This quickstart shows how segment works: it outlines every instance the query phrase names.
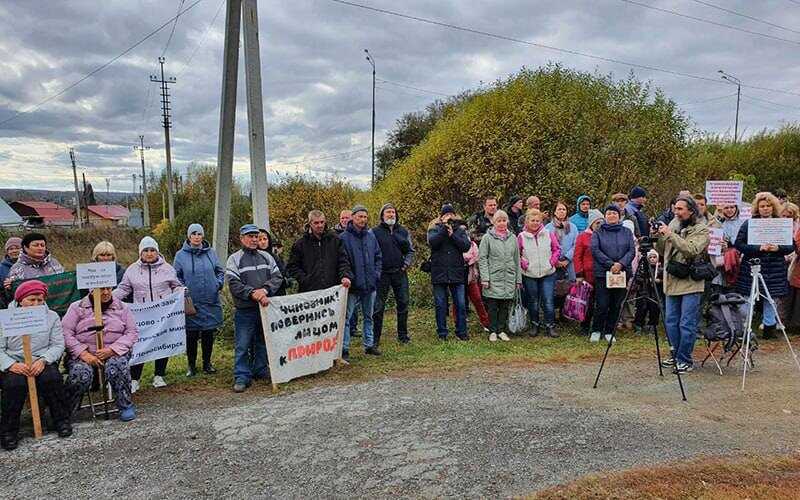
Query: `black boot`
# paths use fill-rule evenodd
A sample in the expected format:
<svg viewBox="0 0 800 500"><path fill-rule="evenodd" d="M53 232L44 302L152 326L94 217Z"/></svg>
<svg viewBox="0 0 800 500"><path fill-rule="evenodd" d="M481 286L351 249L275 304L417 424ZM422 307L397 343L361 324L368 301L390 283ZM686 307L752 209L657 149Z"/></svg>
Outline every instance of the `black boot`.
<svg viewBox="0 0 800 500"><path fill-rule="evenodd" d="M56 423L56 430L59 437L64 438L69 437L73 434L73 430L70 421L66 420L61 422Z"/></svg>
<svg viewBox="0 0 800 500"><path fill-rule="evenodd" d="M555 331L555 326L553 325L548 325L546 329L547 331L547 336L551 338L558 338L559 334Z"/></svg>
<svg viewBox="0 0 800 500"><path fill-rule="evenodd" d="M18 446L18 436L15 432L14 434L5 434L0 437L0 447L5 450L10 451L15 450Z"/></svg>
<svg viewBox="0 0 800 500"><path fill-rule="evenodd" d="M528 333L529 337L537 337L539 334L539 328L538 324L534 323Z"/></svg>
<svg viewBox="0 0 800 500"><path fill-rule="evenodd" d="M775 333L776 329L775 325L769 326L765 325L763 329L763 338L766 339L772 339L776 338L776 337Z"/></svg>

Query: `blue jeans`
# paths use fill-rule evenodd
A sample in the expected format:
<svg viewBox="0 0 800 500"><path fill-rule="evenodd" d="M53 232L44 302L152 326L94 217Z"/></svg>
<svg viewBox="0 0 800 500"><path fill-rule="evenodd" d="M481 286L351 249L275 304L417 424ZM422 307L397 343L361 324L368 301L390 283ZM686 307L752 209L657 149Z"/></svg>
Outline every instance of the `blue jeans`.
<svg viewBox="0 0 800 500"><path fill-rule="evenodd" d="M540 326L539 317L539 313L540 305L544 312L544 326L555 326L554 288L556 275L555 273L541 278L531 278L523 275L523 287L526 291L527 301L525 304L528 310L530 320L535 326Z"/></svg>
<svg viewBox="0 0 800 500"><path fill-rule="evenodd" d="M671 347L674 359L678 362L692 364L692 354L696 339L700 314L700 307L703 293L692 293L687 295L666 296L665 325L666 331Z"/></svg>
<svg viewBox="0 0 800 500"><path fill-rule="evenodd" d="M467 336L465 284L433 284L433 290L435 305L435 313L437 328L437 335L441 338L446 338L448 334L447 321L447 317L449 308L448 301L448 291L452 298L455 306L456 314L455 332L457 337L463 338Z"/></svg>
<svg viewBox="0 0 800 500"><path fill-rule="evenodd" d="M376 296L376 292L372 292L364 295L349 294L347 304L347 320L345 325L345 329L343 343L343 351L349 352L350 344L350 331L353 323L352 321L353 317L357 317L358 312L357 309L360 305L363 317L363 332L362 336L363 346L365 349L373 347L373 310Z"/></svg>
<svg viewBox="0 0 800 500"><path fill-rule="evenodd" d="M268 374L267 353L260 314L260 308L236 309L234 316L234 383L249 384L253 378L266 378Z"/></svg>
<svg viewBox="0 0 800 500"><path fill-rule="evenodd" d="M775 326L777 323L776 311L766 300L766 299L761 298L763 310L762 313L762 322L765 327L770 326Z"/></svg>

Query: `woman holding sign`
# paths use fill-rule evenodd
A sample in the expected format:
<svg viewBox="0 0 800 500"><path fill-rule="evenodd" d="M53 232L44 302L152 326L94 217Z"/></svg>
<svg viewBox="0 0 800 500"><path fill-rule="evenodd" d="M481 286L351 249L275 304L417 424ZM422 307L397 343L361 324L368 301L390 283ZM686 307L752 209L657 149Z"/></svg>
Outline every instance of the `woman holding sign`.
<svg viewBox="0 0 800 500"><path fill-rule="evenodd" d="M60 320L56 312L47 309L47 334L0 337L0 387L2 387L2 399L0 403L0 446L7 451L17 448L21 411L29 392L28 377L35 378L36 393L41 395L49 408L57 432L60 437L69 437L72 433L68 409L65 403L65 392L61 375L58 371L57 365L64 351L64 339ZM15 292L14 301L8 308L42 306L46 307L45 298L48 290L45 284L37 280L31 280L20 285ZM29 341L32 364L25 363L26 345Z"/></svg>
<svg viewBox="0 0 800 500"><path fill-rule="evenodd" d="M746 297L750 295L752 280L750 260L755 258L760 259L761 272L771 297L776 300L789 294L786 256L794 251L794 245L782 245L770 244L754 245L748 244L748 228L751 221L747 220L742 224L735 242L735 246L742 254L741 266L736 285L736 291ZM772 194L768 192L759 192L753 202L753 219L780 218L782 208L779 200ZM764 338L773 338L777 322L776 312L770 304L764 301L762 319L764 327L763 334Z"/></svg>
<svg viewBox="0 0 800 500"><path fill-rule="evenodd" d="M117 288L113 292L114 297L121 300L132 295L133 303L154 302L167 297L183 286L177 278L176 272L172 265L168 264L159 252L158 242L150 236L146 236L140 241L139 248L140 259L129 266ZM153 380L153 387L160 388L167 385L164 379L166 372L168 358L162 358L155 361L155 370ZM144 364L138 364L131 367L132 389L134 393L138 390Z"/></svg>

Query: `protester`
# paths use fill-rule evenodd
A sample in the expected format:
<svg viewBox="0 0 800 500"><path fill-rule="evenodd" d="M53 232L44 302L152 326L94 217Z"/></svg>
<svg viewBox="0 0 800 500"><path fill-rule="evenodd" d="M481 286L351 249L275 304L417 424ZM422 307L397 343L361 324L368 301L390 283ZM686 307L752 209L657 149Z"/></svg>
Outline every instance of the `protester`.
<svg viewBox="0 0 800 500"><path fill-rule="evenodd" d="M525 205L527 210L535 209L541 211L541 201L538 196L532 195L527 198ZM524 219L522 223L524 226Z"/></svg>
<svg viewBox="0 0 800 500"><path fill-rule="evenodd" d="M339 284L349 289L351 283L352 273L346 251L342 242L335 232L327 228L325 215L321 211L313 210L308 213L308 220L303 236L293 244L287 268L288 275L299 283L299 293L326 289Z"/></svg>
<svg viewBox="0 0 800 500"><path fill-rule="evenodd" d="M588 214L591 207L591 198L585 194L578 197L576 201L576 212L570 219L570 220L580 232L585 231L588 225Z"/></svg>
<svg viewBox="0 0 800 500"><path fill-rule="evenodd" d="M64 351L64 338L58 314L47 308L47 335L30 335L30 348L33 361L30 366L24 362L23 336L12 337L0 336L0 386L2 390L2 400L0 400L0 447L9 451L17 449L21 412L28 395L28 377L34 377L38 394L45 402L49 409L58 437L67 437L73 434L66 402L66 394L61 375L58 370L57 365ZM47 285L37 280L32 280L19 285L9 308L46 306Z"/></svg>
<svg viewBox="0 0 800 500"><path fill-rule="evenodd" d="M13 264L4 283L6 289L10 289L14 281L32 279L55 274L63 273L64 269L57 259L51 255L47 248L47 242L45 236L39 233L28 233L21 239L22 252L19 256L17 262Z"/></svg>
<svg viewBox="0 0 800 500"><path fill-rule="evenodd" d="M4 257L0 265L0 283L4 282L8 276L10 269L17 261L22 250L22 239L18 237L11 237L6 242L4 248Z"/></svg>
<svg viewBox="0 0 800 500"><path fill-rule="evenodd" d="M493 227L489 229L479 246L479 267L481 283L483 293L490 319L490 331L489 340L493 342L499 339L506 342L510 340L505 331L507 327L509 311L517 290L522 287L522 274L520 264L520 250L517 240L508 228L508 216L503 210L498 210L494 215L492 222Z"/></svg>
<svg viewBox="0 0 800 500"><path fill-rule="evenodd" d="M602 333L607 341L612 341L614 337L614 330L620 314L620 309L626 293L626 288L608 288L607 283L607 273L618 274L626 272L626 281L631 279L631 267L635 252L635 245L630 233L620 222L621 210L615 205L611 204L605 210L605 222L592 234L591 247L595 285L595 303L591 338L591 342L598 342Z"/></svg>
<svg viewBox="0 0 800 500"><path fill-rule="evenodd" d="M286 264L280 256L278 240L274 236L273 234L265 229L261 228L259 229L258 248L259 250L264 251L270 254L274 260L281 274L283 280L281 285L275 295L276 296L286 296L286 290L289 286L288 277L286 270Z"/></svg>
<svg viewBox="0 0 800 500"><path fill-rule="evenodd" d="M588 220L588 225L587 229L579 234L576 239L574 258L574 264L577 281L584 280L594 288L595 284L591 246L591 242L593 233L598 230L604 220L602 213L598 209L593 209L589 211ZM581 325L581 334L588 336L591 331L591 323L593 315L595 293L593 291L587 304L587 313L585 318Z"/></svg>
<svg viewBox="0 0 800 500"><path fill-rule="evenodd" d="M709 225L712 221L708 213L707 200L704 194L700 193L695 193L693 197L698 208L698 214L697 222L704 224Z"/></svg>
<svg viewBox="0 0 800 500"><path fill-rule="evenodd" d="M616 193L611 197L611 201L621 210L621 223L630 229L637 239L641 234L640 233L638 222L635 215L628 213L627 209L628 201L628 196L623 193Z"/></svg>
<svg viewBox="0 0 800 500"><path fill-rule="evenodd" d="M119 285L124 277L125 269L117 260L116 250L113 244L107 241L100 241L93 249L91 258L93 262L115 262L115 267L117 282Z"/></svg>
<svg viewBox="0 0 800 500"><path fill-rule="evenodd" d="M794 203L790 202L786 202L782 204L781 217L786 218L791 218L793 222L793 229L795 233L800 227L800 207Z"/></svg>
<svg viewBox="0 0 800 500"><path fill-rule="evenodd" d="M343 342L343 352L342 356L346 361L349 357L351 318L358 315L359 307L363 317L363 332L362 343L365 354L379 356L382 352L374 345L373 328L373 314L375 303L377 286L381 279L382 263L382 255L380 247L374 234L368 227L368 211L363 205L356 205L352 210L352 220L348 223L346 231L340 235L350 262L353 279L348 295L347 308L347 320Z"/></svg>
<svg viewBox="0 0 800 500"><path fill-rule="evenodd" d="M715 264L718 269L718 275L712 282L712 289L716 289L717 292L722 292L730 290L738 278L741 256L734 246L738 233L743 221L740 217L739 207L735 204L720 204L717 208L714 218L723 231L723 239L721 243L721 255L715 259Z"/></svg>
<svg viewBox="0 0 800 500"><path fill-rule="evenodd" d="M352 210L342 210L339 215L339 221L334 227L334 231L339 235L346 231L348 224L352 218Z"/></svg>
<svg viewBox="0 0 800 500"><path fill-rule="evenodd" d="M470 241L470 249L463 254L464 262L467 267L467 275L466 290L465 309L467 299L472 304L478 317L479 322L486 333L489 333L489 316L482 299L478 267L479 255L478 245L473 241ZM458 318L455 302L451 308L451 314L455 323Z"/></svg>
<svg viewBox="0 0 800 500"><path fill-rule="evenodd" d="M794 234L795 259L789 268L789 293L784 299L784 314L781 318L784 324L788 327L797 328L800 324L800 265L797 260L797 255L800 255L800 228Z"/></svg>
<svg viewBox="0 0 800 500"><path fill-rule="evenodd" d="M112 288L101 288L100 293L104 348L97 349L96 324L94 313L94 294L92 293L80 300L71 304L62 322L68 357L67 365L69 370L68 382L69 386L70 409L73 413L79 408L83 395L91 389L95 370L103 370L106 382L111 386L121 421L132 421L135 417L135 409L132 399L132 385L130 360L132 349L138 339L138 332L135 319L129 307L112 294Z"/></svg>
<svg viewBox="0 0 800 500"><path fill-rule="evenodd" d="M570 281L575 281L576 277L574 266L574 259L575 243L580 232L575 224L569 220L568 215L567 206L562 202L558 202L555 207L553 219L544 227L548 231L556 236L561 251L556 268L558 274L557 279L562 279Z"/></svg>
<svg viewBox="0 0 800 500"><path fill-rule="evenodd" d="M484 200L484 204L482 210L474 214L468 219L467 223L470 233L470 237L479 244L482 238L492 226L492 220L498 208L497 198L494 196L487 196Z"/></svg>
<svg viewBox="0 0 800 500"><path fill-rule="evenodd" d="M785 189L781 188L776 188L778 189L775 189L773 194L774 194L781 204L786 203L787 199L787 194Z"/></svg>
<svg viewBox="0 0 800 500"><path fill-rule="evenodd" d="M526 291L527 307L532 325L529 335L533 337L538 335L542 326L546 330L547 336L555 338L559 336L555 331L554 288L556 277L556 268L561 262L561 250L557 234L557 229L550 232L542 223L543 215L539 210L533 209L526 213L524 230L518 235L519 256L522 278L522 285ZM574 244L574 234L578 232L570 222L566 220L567 231L572 231ZM564 204L560 204L556 207L554 222L559 223L559 210ZM540 323L540 305L543 312L544 321ZM562 214L562 222L566 214Z"/></svg>
<svg viewBox="0 0 800 500"><path fill-rule="evenodd" d="M121 300L131 297L134 303L154 302L169 296L182 286L176 275L175 269L164 258L160 253L158 243L151 236L145 236L139 243L139 259L127 268L122 279L113 293L115 298ZM166 387L167 383L164 379L169 358L162 358L155 361L155 370L152 385L156 388ZM132 388L133 393L138 391L144 364L131 366Z"/></svg>
<svg viewBox="0 0 800 500"><path fill-rule="evenodd" d="M705 254L709 241L708 227L698 221L699 209L693 197L681 194L676 199L673 210L675 218L667 225L662 224L658 228L657 249L663 258L664 265L663 286L665 297L665 327L673 355L661 363L666 367L673 367L679 373L691 372L693 368L692 354L696 338L700 316L700 305L705 286L704 280L696 280L692 278L691 269L694 263Z"/></svg>
<svg viewBox="0 0 800 500"><path fill-rule="evenodd" d="M396 305L397 327L397 337L399 342L404 344L411 341L408 330L409 285L407 271L413 262L414 252L411 237L407 229L400 224L398 214L395 206L387 202L381 209L379 217L381 222L372 230L380 246L382 258L382 269L377 289L377 297L373 316L374 330L374 346L379 347L383 326L384 309L390 288L393 293Z"/></svg>
<svg viewBox="0 0 800 500"><path fill-rule="evenodd" d="M511 196L508 203L504 209L507 213L509 217L509 229L517 235L521 231L524 224L524 212L523 208L524 204L524 200L518 196Z"/></svg>
<svg viewBox="0 0 800 500"><path fill-rule="evenodd" d="M448 300L448 292L456 308L455 335L460 340L468 340L465 297L465 284L468 279L463 254L469 251L471 246L464 222L458 218L452 205L446 204L441 207L440 216L430 222L427 232L427 242L431 249L430 262L430 272L434 298L437 335L440 340L447 340L448 334L447 322Z"/></svg>
<svg viewBox="0 0 800 500"><path fill-rule="evenodd" d="M253 379L269 379L267 353L260 311L260 306L267 306L270 302L269 298L275 295L283 282L283 278L271 254L258 249L259 228L253 224L245 224L239 229L242 248L230 256L226 262L225 279L234 302L234 392L242 393L251 385Z"/></svg>
<svg viewBox="0 0 800 500"><path fill-rule="evenodd" d="M749 298L752 280L750 259L760 259L761 272L769 292L773 299L777 301L789 294L788 277L788 266L784 257L794 251L794 245L778 245L774 244L756 245L748 244L748 229L750 221L743 221L734 245L742 255L741 267L736 285L736 291ZM752 219L779 218L781 213L780 201L772 194L768 192L760 192L754 197ZM771 338L775 336L776 325L777 321L775 309L766 301L762 301L763 305L763 338ZM765 293L761 288L759 284L760 293Z"/></svg>
<svg viewBox="0 0 800 500"><path fill-rule="evenodd" d="M211 361L215 334L223 321L223 313L220 298L220 292L224 285L225 272L214 250L204 238L204 228L198 222L189 226L187 230L187 238L182 247L176 254L173 265L175 269L177 278L187 289L196 313L186 316L186 330L187 376L192 378L198 372L196 367L198 343L202 343L202 371L207 374L217 373Z"/></svg>
<svg viewBox="0 0 800 500"><path fill-rule="evenodd" d="M637 234L641 236L649 235L649 220L644 210L647 200L647 193L645 189L640 186L636 186L630 190L628 197L628 202L625 208L626 213L635 219L637 227Z"/></svg>

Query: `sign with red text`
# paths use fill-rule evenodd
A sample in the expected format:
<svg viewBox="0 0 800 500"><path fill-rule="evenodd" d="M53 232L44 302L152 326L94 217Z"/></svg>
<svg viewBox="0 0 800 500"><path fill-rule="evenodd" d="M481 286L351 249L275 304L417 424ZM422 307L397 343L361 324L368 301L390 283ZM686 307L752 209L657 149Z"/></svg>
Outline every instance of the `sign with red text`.
<svg viewBox="0 0 800 500"><path fill-rule="evenodd" d="M261 317L269 362L271 378L274 384L287 382L295 378L330 369L336 359L340 357L346 313L346 291L340 284L328 289L278 297L271 297L268 307L261 307Z"/></svg>
<svg viewBox="0 0 800 500"><path fill-rule="evenodd" d="M708 254L712 256L722 256L722 245L724 237L724 233L723 229L719 228L709 228L709 239L710 241L707 250Z"/></svg>
<svg viewBox="0 0 800 500"><path fill-rule="evenodd" d="M743 181L727 181L706 181L705 191L706 191L707 204L716 206L724 204L741 204L742 200Z"/></svg>

